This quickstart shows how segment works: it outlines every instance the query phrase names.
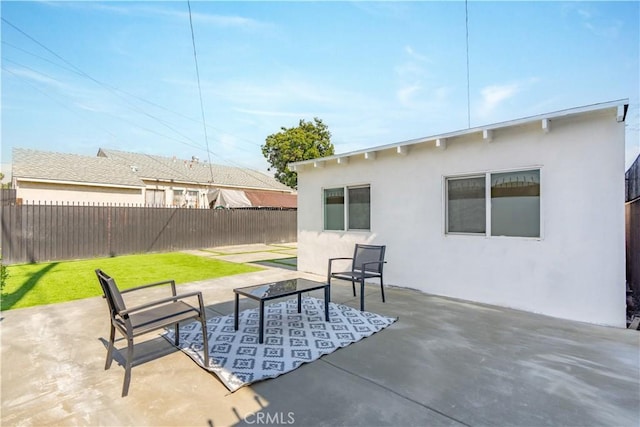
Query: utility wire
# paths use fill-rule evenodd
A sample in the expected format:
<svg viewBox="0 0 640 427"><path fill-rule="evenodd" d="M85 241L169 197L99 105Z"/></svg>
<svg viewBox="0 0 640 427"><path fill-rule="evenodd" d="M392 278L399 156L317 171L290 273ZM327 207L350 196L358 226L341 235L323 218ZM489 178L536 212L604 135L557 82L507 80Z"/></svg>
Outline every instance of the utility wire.
<svg viewBox="0 0 640 427"><path fill-rule="evenodd" d="M48 59L27 51L2 40L2 43L10 46L51 63L64 69L75 73L94 82L112 92L129 104L133 105L123 97L119 93L138 99L144 102L173 113L179 115L192 121L197 121L189 117L130 93L102 82L94 78L72 63L64 58L24 31L2 17L1 20L63 62L68 65L71 69L56 63ZM203 149L200 144L187 136L179 132L160 119L150 114L143 111L136 107L137 111L155 120L192 142L193 144L178 139L141 126L133 122L112 114L104 113L108 115L131 124L141 129L159 136L173 140L184 145L199 149ZM207 125L204 119L204 112L202 96L200 88L199 70L197 68L197 60L191 15L190 13L190 21L192 33L192 41L194 48L194 56L196 59L196 67L200 97L201 109L203 116L203 124L205 128L205 139L207 142L207 146L206 150L209 161L210 172L213 182L213 167L210 158L211 152L208 145L208 140L206 132ZM233 160L217 155L222 159L234 165L244 174L260 182L264 183L267 187L271 187L273 183L263 180L264 174L251 169ZM75 114L79 114L65 105L60 101L53 98L35 86L30 83L28 84L41 93L42 93ZM9 61L53 80L60 82L59 80L16 62L9 60ZM1 67L6 71L20 79L25 79L5 67ZM107 133L117 139L120 139L111 132L103 128ZM259 145L250 141L245 139L245 140L253 145Z"/></svg>
<svg viewBox="0 0 640 427"><path fill-rule="evenodd" d="M471 128L470 111L470 80L469 57L469 36L468 13L468 0L465 0L465 17L466 39L466 55L467 89L467 108L468 128Z"/></svg>
<svg viewBox="0 0 640 427"><path fill-rule="evenodd" d="M2 65L2 69L17 78L22 80L34 89L58 104L65 109L79 116L84 119L80 113L71 108L63 102L55 98L39 88L28 80L25 79L8 68ZM96 123L94 123L108 134L114 138L119 139L117 136L107 129L100 125Z"/></svg>
<svg viewBox="0 0 640 427"><path fill-rule="evenodd" d="M102 113L130 124L140 129L159 136L173 140L181 144L195 148L202 149L199 143L184 135L184 137L193 142L193 144L158 132L152 129L147 128L125 118L106 112ZM241 172L268 187L272 187L272 182L266 181L262 173L249 168L231 159L218 155L219 158L231 164ZM70 108L63 102L46 93L28 80L15 73L3 65L2 69L19 79L23 80L31 87L73 113L80 116L78 112ZM54 77L38 71L5 57L6 61L17 65L49 79L53 81L62 82ZM146 155L151 159L162 164L164 167L168 167L181 176L187 179L187 181L193 181L193 177L185 174L182 170L176 168L170 167L165 163L159 162L154 156ZM107 133L116 139L120 138L104 127L98 125ZM210 170L213 168L213 164L209 164Z"/></svg>
<svg viewBox="0 0 640 427"><path fill-rule="evenodd" d="M195 119L182 113L166 107L119 88L113 86L106 83L97 81L101 85L111 91L115 91L157 108L176 115L180 117L193 122L200 123L202 120ZM40 59L67 71L81 76L86 77L83 73L55 62L51 60L10 43L3 40L1 43L29 55ZM246 138L235 136L233 137L252 146L260 147L262 145ZM29 67L12 60L5 58L5 60L15 63L15 64L39 73L45 76L45 74L37 71ZM227 133L224 130L207 124L207 128L223 133ZM53 77L47 76L53 80L61 81ZM152 116L155 120L160 121L162 120ZM130 106L132 104L125 100ZM202 149L199 146L195 148ZM143 114L150 115L143 112ZM120 98L125 99L119 96Z"/></svg>
<svg viewBox="0 0 640 427"><path fill-rule="evenodd" d="M189 19L191 34L194 58L198 88L200 103L205 142L208 158L208 162L210 166L211 180L212 185L214 181L213 170L211 164L211 160L209 146L205 116L199 71L194 32L192 18L191 8L189 0L187 0L188 9L189 13Z"/></svg>

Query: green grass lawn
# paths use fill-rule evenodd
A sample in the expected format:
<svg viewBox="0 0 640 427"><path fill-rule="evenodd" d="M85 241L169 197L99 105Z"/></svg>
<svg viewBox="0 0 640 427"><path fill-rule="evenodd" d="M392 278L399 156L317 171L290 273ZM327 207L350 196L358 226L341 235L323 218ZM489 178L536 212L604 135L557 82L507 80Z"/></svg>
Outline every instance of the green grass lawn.
<svg viewBox="0 0 640 427"><path fill-rule="evenodd" d="M257 267L201 257L178 252L170 253L133 255L85 260L16 265L7 267L9 276L2 294L0 309L5 310L69 301L102 295L102 291L94 271L99 267L116 280L120 288L124 289L161 280L174 279L177 284L250 272L259 271Z"/></svg>

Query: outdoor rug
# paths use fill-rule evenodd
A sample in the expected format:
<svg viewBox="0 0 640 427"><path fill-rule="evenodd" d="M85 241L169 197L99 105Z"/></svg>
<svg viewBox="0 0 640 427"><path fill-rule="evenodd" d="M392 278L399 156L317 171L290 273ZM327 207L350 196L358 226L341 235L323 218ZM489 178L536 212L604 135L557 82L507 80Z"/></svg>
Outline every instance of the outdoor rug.
<svg viewBox="0 0 640 427"><path fill-rule="evenodd" d="M324 301L313 297L303 297L301 314L297 312L297 298L265 306L264 343L258 344L259 308L240 311L238 332L234 330L234 314L207 319L210 361L208 366L204 366L201 324L197 322L180 325L180 343L178 347L204 368L216 374L226 387L233 392L244 386L263 379L272 378L293 370L300 366L371 335L392 324L398 319L358 310L344 305L329 303L330 321L325 323ZM173 328L168 328L163 336L172 343L174 335Z"/></svg>

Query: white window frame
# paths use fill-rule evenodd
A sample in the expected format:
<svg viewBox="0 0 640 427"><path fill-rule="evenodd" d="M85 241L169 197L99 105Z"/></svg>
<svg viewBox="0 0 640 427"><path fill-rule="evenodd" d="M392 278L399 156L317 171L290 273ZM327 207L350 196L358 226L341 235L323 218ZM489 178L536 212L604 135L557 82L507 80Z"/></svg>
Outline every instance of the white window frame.
<svg viewBox="0 0 640 427"><path fill-rule="evenodd" d="M339 185L323 187L321 190L322 220L322 228L323 232L371 232L371 184L358 184L356 185ZM349 189L369 188L369 229L355 229L349 228ZM326 221L325 214L326 216L325 201L325 190L338 189L343 188L344 197L343 212L343 221L344 225L342 229L325 229Z"/></svg>
<svg viewBox="0 0 640 427"><path fill-rule="evenodd" d="M443 176L442 186L443 190L443 232L445 236L480 236L485 238L498 239L542 240L544 235L543 198L545 193L542 188L545 188L543 168L541 165L534 165L515 168L491 170L467 174L451 175ZM491 226L492 215L491 196L491 178L492 174L527 171L538 170L540 175L540 207L539 218L540 222L539 227L539 236L534 237L518 236L493 236ZM448 195L448 181L458 179L477 178L485 176L485 233L461 232L448 232L448 208L449 204Z"/></svg>
<svg viewBox="0 0 640 427"><path fill-rule="evenodd" d="M487 214L489 206L487 206L487 178L490 174L485 172L483 173L479 173L460 175L448 176L444 177L443 183L444 185L444 231L445 235L462 235L483 236L487 235L487 227L490 227L490 218ZM480 178L485 177L485 233L477 232L448 232L449 224L449 220L448 209L449 205L448 182L451 180L458 180Z"/></svg>

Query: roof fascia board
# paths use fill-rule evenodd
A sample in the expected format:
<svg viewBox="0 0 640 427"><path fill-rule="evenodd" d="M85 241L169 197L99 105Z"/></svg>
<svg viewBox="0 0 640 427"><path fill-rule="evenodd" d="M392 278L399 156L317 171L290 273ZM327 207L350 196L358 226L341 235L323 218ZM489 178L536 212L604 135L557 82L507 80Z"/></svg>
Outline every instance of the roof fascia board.
<svg viewBox="0 0 640 427"><path fill-rule="evenodd" d="M279 189L262 187L244 186L238 186L213 183L209 184L206 184L212 187L218 188L231 189L238 189L241 191L245 190L252 191L267 191L276 193L291 194L295 193L295 189Z"/></svg>
<svg viewBox="0 0 640 427"><path fill-rule="evenodd" d="M24 177L18 176L13 177L19 182L33 182L37 183L58 184L81 186L97 187L116 188L121 188L140 189L146 187L143 185L135 185L103 183L87 182L75 181L57 180L37 178Z"/></svg>
<svg viewBox="0 0 640 427"><path fill-rule="evenodd" d="M465 135L510 127L514 127L533 122L563 118L606 109L622 107L628 105L629 99L619 99L619 100L589 105L568 109L502 122L435 135L363 149L331 156L290 163L289 168L312 164L319 161L328 162L343 157L348 157L361 155L392 149L402 146L418 144L440 139L444 140Z"/></svg>

